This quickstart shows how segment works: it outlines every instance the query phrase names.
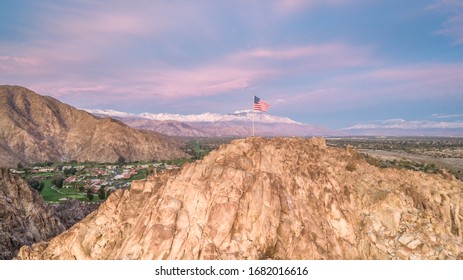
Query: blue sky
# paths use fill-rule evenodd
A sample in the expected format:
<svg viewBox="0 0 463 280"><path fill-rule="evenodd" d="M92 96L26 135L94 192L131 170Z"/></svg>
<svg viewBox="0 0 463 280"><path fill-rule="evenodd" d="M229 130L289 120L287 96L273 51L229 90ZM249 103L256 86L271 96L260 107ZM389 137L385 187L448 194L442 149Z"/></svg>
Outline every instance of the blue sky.
<svg viewBox="0 0 463 280"><path fill-rule="evenodd" d="M463 122L463 0L398 1L346 0L153 1L38 1L4 0L0 2L0 84L22 85L44 95L49 95L79 108L111 109L133 113L160 112L189 114L207 112L226 113L249 108L254 94L272 104L269 113L289 117L298 121L338 128L390 119L421 120L441 122Z"/></svg>

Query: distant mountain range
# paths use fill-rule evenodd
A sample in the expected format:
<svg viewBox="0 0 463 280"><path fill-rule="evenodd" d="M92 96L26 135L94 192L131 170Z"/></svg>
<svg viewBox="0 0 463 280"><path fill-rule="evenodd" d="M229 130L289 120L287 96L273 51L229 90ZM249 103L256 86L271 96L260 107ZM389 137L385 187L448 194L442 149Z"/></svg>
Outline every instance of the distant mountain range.
<svg viewBox="0 0 463 280"><path fill-rule="evenodd" d="M260 123L275 123L298 124L303 124L286 117L281 117L259 112L254 112L251 110L246 110L236 111L231 114L221 114L213 113L193 114L187 115L163 113L155 114L146 112L139 114L133 114L112 110L88 109L82 109L92 114L100 116L109 116L114 118L127 119L146 119L160 121L173 121L190 123L191 122L248 122L254 120Z"/></svg>
<svg viewBox="0 0 463 280"><path fill-rule="evenodd" d="M8 167L15 166L19 163L26 164L49 161L56 162L75 161L115 162L120 156L129 161L178 158L187 156L179 147L179 143L171 138L157 133L137 130L111 118L98 118L88 113L61 102L51 97L39 95L25 88L17 86L0 86L0 166Z"/></svg>
<svg viewBox="0 0 463 280"><path fill-rule="evenodd" d="M252 135L252 124L253 118L255 123L255 134L261 136L289 136L338 135L340 133L325 127L301 123L286 117L276 116L265 113L255 112L248 110L237 111L231 114L226 114L206 113L195 115L191 115L169 114L165 113L155 114L149 113L133 114L110 110L88 109L82 109L92 114L101 117L111 117L117 119L134 128L150 130L169 135L174 136L211 137L226 136L244 137Z"/></svg>
<svg viewBox="0 0 463 280"><path fill-rule="evenodd" d="M344 134L349 135L390 136L442 136L463 137L463 122L459 121L448 122L440 121L421 120L419 121L409 121L401 119L391 119L364 124L358 124L341 130Z"/></svg>
<svg viewBox="0 0 463 280"><path fill-rule="evenodd" d="M228 114L205 113L194 115L186 115L162 113L157 114L149 113L133 114L112 110L82 109L96 116L103 117L111 117L117 119L134 128L150 130L173 136L208 137L226 136L245 137L252 134L252 120L255 119L255 134L259 136L376 136L440 136L463 137L463 122L450 122L425 120L419 121L408 121L401 119L395 119L380 121L364 124L357 124L343 129L335 130L320 126L298 122L286 117L276 116L267 113L255 112L251 110L243 110Z"/></svg>

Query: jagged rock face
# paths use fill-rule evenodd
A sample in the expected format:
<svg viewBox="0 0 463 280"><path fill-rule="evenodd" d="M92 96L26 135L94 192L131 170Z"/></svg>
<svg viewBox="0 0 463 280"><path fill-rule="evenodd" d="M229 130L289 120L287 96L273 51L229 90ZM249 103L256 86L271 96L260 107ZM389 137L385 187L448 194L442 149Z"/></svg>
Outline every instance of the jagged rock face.
<svg viewBox="0 0 463 280"><path fill-rule="evenodd" d="M121 156L128 161L138 161L187 157L187 155L179 149L178 143L166 136L152 132L139 131L110 118L100 119L50 97L42 96L24 88L15 86L0 86L0 158L1 166L15 166L18 162L26 164L49 161L57 162L75 160L79 161L114 162Z"/></svg>
<svg viewBox="0 0 463 280"><path fill-rule="evenodd" d="M0 259L12 259L16 254L21 246L33 244L33 243L47 240L57 235L65 230L64 226L61 223L54 215L53 211L45 206L42 199L36 191L29 188L26 182L20 178L9 173L6 169L0 168Z"/></svg>
<svg viewBox="0 0 463 280"><path fill-rule="evenodd" d="M370 165L352 149L327 148L323 139L272 139L250 138L245 140L237 140L213 152L201 161L186 165L179 173L171 176L164 175L133 183L131 190L116 192L96 211L69 230L48 242L21 248L19 259L459 259L463 258L462 219L463 183L446 174L435 175L396 169L380 169Z"/></svg>
<svg viewBox="0 0 463 280"><path fill-rule="evenodd" d="M61 222L65 227L67 229L83 219L92 212L96 210L100 203L91 203L85 202L78 200L68 200L58 205L54 206L55 215Z"/></svg>

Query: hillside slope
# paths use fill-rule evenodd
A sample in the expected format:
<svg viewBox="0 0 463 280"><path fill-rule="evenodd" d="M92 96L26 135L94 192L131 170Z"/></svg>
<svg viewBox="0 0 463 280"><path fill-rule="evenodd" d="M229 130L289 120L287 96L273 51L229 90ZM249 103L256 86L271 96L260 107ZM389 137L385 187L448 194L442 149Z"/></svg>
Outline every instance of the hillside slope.
<svg viewBox="0 0 463 280"><path fill-rule="evenodd" d="M445 173L438 175L395 169L381 169L368 164L361 155L352 150L327 147L323 139L276 138L272 139L248 138L224 145L200 161L187 165L176 175L163 174L145 181L134 182L130 190L115 191L99 209L67 231L51 240L21 249L18 258L23 259L462 259L463 183Z"/></svg>
<svg viewBox="0 0 463 280"><path fill-rule="evenodd" d="M100 119L86 112L60 102L52 97L41 96L23 87L11 86L0 86L0 160L1 166L14 166L18 163L28 164L37 162L54 161L75 161L115 162L121 155L128 161L177 158L187 156L179 148L177 143L169 137L152 132L141 131L131 128L120 122L109 118Z"/></svg>

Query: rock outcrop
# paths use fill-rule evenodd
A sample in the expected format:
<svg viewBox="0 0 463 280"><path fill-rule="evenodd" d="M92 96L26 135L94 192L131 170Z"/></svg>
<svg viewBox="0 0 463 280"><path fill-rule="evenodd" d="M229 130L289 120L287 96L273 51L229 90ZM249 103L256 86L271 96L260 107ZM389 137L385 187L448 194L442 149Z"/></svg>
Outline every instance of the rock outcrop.
<svg viewBox="0 0 463 280"><path fill-rule="evenodd" d="M361 155L349 148L345 149L327 147L323 139L274 139L251 138L235 141L212 152L202 160L185 166L177 174L152 177L145 181L134 182L130 190L116 191L97 210L67 231L48 242L37 243L30 247L23 247L18 255L18 259L462 259L463 183L452 177L395 169L381 169L368 164Z"/></svg>
<svg viewBox="0 0 463 280"><path fill-rule="evenodd" d="M121 156L128 161L136 161L157 160L188 157L179 147L179 143L167 136L153 132L142 131L131 128L119 121L109 118L102 119L63 103L51 97L39 95L25 88L16 86L0 86L0 165L14 167L19 163L26 164L49 161L56 162L76 161L115 162Z"/></svg>
<svg viewBox="0 0 463 280"><path fill-rule="evenodd" d="M101 203L93 203L85 202L78 200L68 200L63 203L54 206L55 215L61 222L65 227L67 229L83 219L92 212L96 210Z"/></svg>
<svg viewBox="0 0 463 280"><path fill-rule="evenodd" d="M0 168L0 259L12 259L17 253L21 246L28 245L41 241L45 241L57 235L65 230L64 225L54 216L54 211L46 206L38 193L30 188L25 181L20 178L9 173L6 169Z"/></svg>

